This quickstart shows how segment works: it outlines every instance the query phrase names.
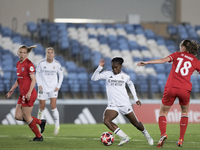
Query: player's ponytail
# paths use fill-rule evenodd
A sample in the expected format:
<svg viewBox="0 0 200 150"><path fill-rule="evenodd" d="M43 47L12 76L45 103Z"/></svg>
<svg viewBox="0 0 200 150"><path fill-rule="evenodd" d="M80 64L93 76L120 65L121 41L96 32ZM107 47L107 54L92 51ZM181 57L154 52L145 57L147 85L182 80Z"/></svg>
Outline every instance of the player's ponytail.
<svg viewBox="0 0 200 150"><path fill-rule="evenodd" d="M32 45L34 46L27 47L27 53L30 53L32 49L37 47L37 45Z"/></svg>
<svg viewBox="0 0 200 150"><path fill-rule="evenodd" d="M193 41L187 40L185 40L181 42L181 46L185 46L187 52L188 52L196 56L197 54L197 53L199 46L196 41L192 40Z"/></svg>
<svg viewBox="0 0 200 150"><path fill-rule="evenodd" d="M27 49L27 53L30 53L32 49L38 47L35 45L28 47L25 45L21 45L18 50L22 48Z"/></svg>

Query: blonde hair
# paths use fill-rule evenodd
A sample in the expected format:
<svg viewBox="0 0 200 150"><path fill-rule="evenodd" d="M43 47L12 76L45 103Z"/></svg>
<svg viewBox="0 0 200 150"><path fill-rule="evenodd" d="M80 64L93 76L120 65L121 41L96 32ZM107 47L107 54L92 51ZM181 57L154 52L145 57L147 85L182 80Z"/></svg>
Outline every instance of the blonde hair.
<svg viewBox="0 0 200 150"><path fill-rule="evenodd" d="M55 55L55 49L53 47L50 47L46 48L46 54L48 50L53 50L53 51Z"/></svg>
<svg viewBox="0 0 200 150"><path fill-rule="evenodd" d="M18 49L18 51L23 48L27 50L27 53L30 53L32 49L37 47L37 45L35 45L28 47L25 45L21 45Z"/></svg>

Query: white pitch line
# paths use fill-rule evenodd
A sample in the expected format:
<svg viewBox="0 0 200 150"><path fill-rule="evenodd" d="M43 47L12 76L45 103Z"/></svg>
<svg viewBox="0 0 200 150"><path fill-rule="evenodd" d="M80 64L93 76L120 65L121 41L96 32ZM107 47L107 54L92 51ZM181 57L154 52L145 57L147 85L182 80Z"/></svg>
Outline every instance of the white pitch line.
<svg viewBox="0 0 200 150"><path fill-rule="evenodd" d="M44 135L44 139L47 138L51 139L55 138L64 139L71 139L75 140L80 139L84 140L91 139L96 140L100 140L100 138L80 138L72 137L74 138L62 137L58 136L52 137L45 137ZM0 135L0 138L10 137L12 136L6 135ZM185 142L184 140L184 143L186 143L199 144L200 142ZM145 140L131 139L131 141L147 141ZM173 141L165 140L168 142L172 143L176 143L178 141ZM23 134L23 138L24 137L32 138L34 136L24 136ZM115 141L120 141L120 139L115 139ZM158 142L160 140L154 140L154 142Z"/></svg>

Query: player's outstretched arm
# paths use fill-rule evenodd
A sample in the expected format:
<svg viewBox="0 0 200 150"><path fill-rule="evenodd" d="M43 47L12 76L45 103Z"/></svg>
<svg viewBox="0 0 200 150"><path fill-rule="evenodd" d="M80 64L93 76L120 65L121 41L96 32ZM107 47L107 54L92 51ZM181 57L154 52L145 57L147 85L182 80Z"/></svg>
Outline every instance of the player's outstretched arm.
<svg viewBox="0 0 200 150"><path fill-rule="evenodd" d="M159 59L152 60L144 62L144 61L139 62L137 65L138 66L144 66L148 64L159 64L167 62L171 61L170 60L170 59L167 55L167 57Z"/></svg>
<svg viewBox="0 0 200 150"><path fill-rule="evenodd" d="M99 67L96 69L91 78L92 81L96 81L100 79L102 76L101 77L100 72L103 68L105 64L105 60L104 59L100 59L102 60L99 60Z"/></svg>

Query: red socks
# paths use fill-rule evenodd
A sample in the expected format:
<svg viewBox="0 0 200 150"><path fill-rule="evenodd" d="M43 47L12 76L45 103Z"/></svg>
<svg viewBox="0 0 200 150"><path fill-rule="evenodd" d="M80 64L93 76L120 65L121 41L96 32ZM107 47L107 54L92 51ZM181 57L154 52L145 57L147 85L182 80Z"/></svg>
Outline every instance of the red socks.
<svg viewBox="0 0 200 150"><path fill-rule="evenodd" d="M28 124L30 128L34 133L36 136L37 137L41 137L41 135L37 127L36 122L38 123L39 121L38 122L39 119L38 119L34 117L31 117L34 119L29 123ZM40 124L41 124L41 120L40 120ZM36 119L37 119L37 120L36 120Z"/></svg>
<svg viewBox="0 0 200 150"><path fill-rule="evenodd" d="M32 117L35 121L37 125L38 123L40 125L41 124L41 120L32 116Z"/></svg>
<svg viewBox="0 0 200 150"><path fill-rule="evenodd" d="M187 115L183 115L181 116L180 125L180 138L178 139L182 139L183 142L184 140L184 136L187 128L188 122L188 116Z"/></svg>
<svg viewBox="0 0 200 150"><path fill-rule="evenodd" d="M167 121L165 116L161 116L160 115L159 120L158 124L159 122L159 127L161 134L161 136L165 134L166 132Z"/></svg>

